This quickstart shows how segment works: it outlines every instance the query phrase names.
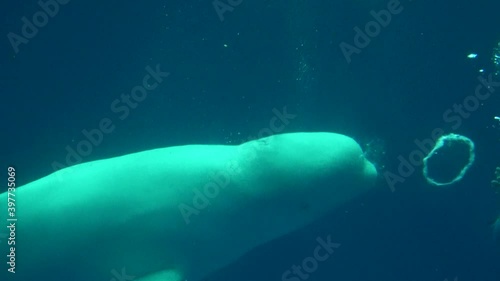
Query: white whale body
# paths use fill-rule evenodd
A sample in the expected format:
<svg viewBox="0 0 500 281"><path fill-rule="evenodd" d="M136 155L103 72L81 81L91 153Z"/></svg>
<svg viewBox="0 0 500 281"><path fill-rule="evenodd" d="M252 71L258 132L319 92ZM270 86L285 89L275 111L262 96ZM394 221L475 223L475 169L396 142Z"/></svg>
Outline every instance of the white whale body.
<svg viewBox="0 0 500 281"><path fill-rule="evenodd" d="M3 271L0 276L7 275L8 280L66 280L83 281L138 280L199 281L208 275L230 264L255 247L305 226L339 206L373 187L377 173L373 165L364 158L361 148L354 140L344 135L320 132L282 134L248 142L237 146L217 145L191 145L161 148L82 164L61 170L16 189L16 274ZM1 193L0 201L4 210L7 194ZM0 217L4 222L6 213L2 210Z"/></svg>

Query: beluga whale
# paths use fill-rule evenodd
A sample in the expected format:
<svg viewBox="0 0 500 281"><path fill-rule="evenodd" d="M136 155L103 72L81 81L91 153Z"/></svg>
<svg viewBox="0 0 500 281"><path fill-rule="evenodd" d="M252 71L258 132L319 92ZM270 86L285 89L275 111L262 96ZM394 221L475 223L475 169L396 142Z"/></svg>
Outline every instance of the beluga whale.
<svg viewBox="0 0 500 281"><path fill-rule="evenodd" d="M236 261L246 253L258 246L304 227L349 201L373 188L377 174L376 169L365 157L358 143L348 136L326 132L300 132L275 135L246 142L239 145L186 145L154 149L68 167L15 189L16 226L15 231L15 273L5 270L0 274L9 280L138 281L199 281ZM6 221L7 192L0 195L2 220ZM2 253L8 253L12 246L2 243Z"/></svg>

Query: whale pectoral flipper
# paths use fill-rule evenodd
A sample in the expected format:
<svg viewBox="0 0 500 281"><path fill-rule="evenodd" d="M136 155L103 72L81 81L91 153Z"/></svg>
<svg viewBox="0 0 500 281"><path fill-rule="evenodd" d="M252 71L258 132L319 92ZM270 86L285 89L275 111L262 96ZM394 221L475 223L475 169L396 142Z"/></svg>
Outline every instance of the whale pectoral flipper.
<svg viewBox="0 0 500 281"><path fill-rule="evenodd" d="M176 270L172 270L168 269L170 270L164 270L147 275L135 280L138 281L183 281L183 274Z"/></svg>

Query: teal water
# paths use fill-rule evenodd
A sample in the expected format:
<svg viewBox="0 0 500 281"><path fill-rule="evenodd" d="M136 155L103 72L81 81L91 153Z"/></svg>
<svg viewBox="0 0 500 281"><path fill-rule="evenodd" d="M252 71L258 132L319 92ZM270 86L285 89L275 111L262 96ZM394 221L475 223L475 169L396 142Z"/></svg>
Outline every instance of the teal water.
<svg viewBox="0 0 500 281"><path fill-rule="evenodd" d="M493 224L500 213L499 195L490 185L496 167L500 165L500 123L493 118L500 114L499 87L494 84L481 90L481 98L476 108L473 97L482 77L498 81L498 44L500 40L499 2L493 0L432 3L405 0L392 7L391 19L376 24L380 11L390 9L391 1L374 0L340 1L244 1L221 14L211 1L163 1L129 2L68 1L47 17L47 22L30 31L22 17L33 23L35 14L44 10L36 1L3 3L0 77L2 134L0 151L3 167L16 166L18 184L25 184L66 166L159 147L192 143L237 144L266 133L274 116L290 116L282 129L272 132L331 131L352 136L364 146L375 143L377 151L370 152L382 175L376 191L348 205L316 224L253 251L234 265L212 276L208 280L282 280L282 273L311 253L316 245L316 237L330 235L342 246L306 280L382 280L441 281L445 280L500 281L500 248L494 240ZM435 129L467 136L476 143L476 161L461 182L444 188L430 186L424 179L419 165L402 181L390 186L384 177L386 172L397 173L402 158L407 159ZM123 99L139 84L150 88L134 102ZM374 35L359 39L355 26L365 32L368 25ZM158 75L144 85L143 78L155 70ZM102 132L102 138L88 137L98 129ZM462 104L462 114L455 108ZM84 140L92 145L83 148Z"/></svg>

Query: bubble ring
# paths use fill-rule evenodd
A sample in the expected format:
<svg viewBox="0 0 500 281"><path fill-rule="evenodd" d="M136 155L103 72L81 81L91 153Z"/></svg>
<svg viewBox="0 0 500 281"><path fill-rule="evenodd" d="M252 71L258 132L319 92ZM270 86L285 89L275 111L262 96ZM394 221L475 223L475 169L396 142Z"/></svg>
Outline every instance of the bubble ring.
<svg viewBox="0 0 500 281"><path fill-rule="evenodd" d="M472 165L475 159L475 154L474 150L475 148L474 144L472 140L464 136L456 134L449 134L440 137L437 141L434 147L423 160L423 174L428 183L437 186L443 186L452 184L461 180L467 171ZM446 182L438 182L431 178L428 174L428 167L427 162L440 148L444 146L446 141L461 142L467 144L469 148L469 156L468 163L462 168L460 172L455 178L450 181Z"/></svg>

